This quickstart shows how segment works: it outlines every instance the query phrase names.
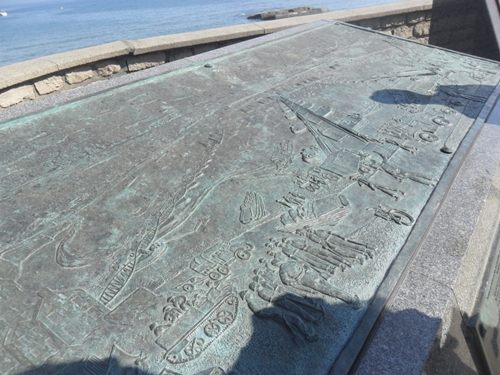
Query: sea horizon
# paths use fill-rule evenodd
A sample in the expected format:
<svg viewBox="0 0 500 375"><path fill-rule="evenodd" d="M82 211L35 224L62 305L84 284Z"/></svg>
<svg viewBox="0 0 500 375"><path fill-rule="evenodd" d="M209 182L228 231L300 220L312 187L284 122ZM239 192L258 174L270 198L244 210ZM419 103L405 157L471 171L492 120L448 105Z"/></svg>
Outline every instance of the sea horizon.
<svg viewBox="0 0 500 375"><path fill-rule="evenodd" d="M397 2L393 0L278 0L274 1L252 0L241 1L235 0L186 0L181 3L171 0L109 0L105 2L94 0L4 0L0 2L0 9L8 12L8 17L0 17L0 35L3 36L0 46L0 66L6 65L52 54L120 40L138 39L176 33L193 31L259 21L247 20L246 16L262 11L303 6L310 6L333 10L348 9Z"/></svg>

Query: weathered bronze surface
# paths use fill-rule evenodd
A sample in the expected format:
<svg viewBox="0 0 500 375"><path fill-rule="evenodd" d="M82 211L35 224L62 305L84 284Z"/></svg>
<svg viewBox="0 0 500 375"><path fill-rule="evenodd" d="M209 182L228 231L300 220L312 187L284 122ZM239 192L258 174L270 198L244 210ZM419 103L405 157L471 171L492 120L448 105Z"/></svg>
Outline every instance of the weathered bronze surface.
<svg viewBox="0 0 500 375"><path fill-rule="evenodd" d="M406 239L454 153L500 78L498 64L412 43L344 25L329 25L194 66L116 89L48 111L1 124L0 257L0 374L27 373L136 374L326 374L364 315L368 305Z"/></svg>

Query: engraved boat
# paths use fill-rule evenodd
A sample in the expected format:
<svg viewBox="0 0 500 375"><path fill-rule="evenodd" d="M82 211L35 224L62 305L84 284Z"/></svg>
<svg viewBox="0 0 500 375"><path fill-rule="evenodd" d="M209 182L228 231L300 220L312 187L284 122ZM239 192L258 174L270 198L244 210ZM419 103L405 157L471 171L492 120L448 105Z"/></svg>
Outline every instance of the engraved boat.
<svg viewBox="0 0 500 375"><path fill-rule="evenodd" d="M112 301L121 291L125 286L134 272L138 263L150 257L155 248L153 244L157 231L159 218L156 217L156 215L152 215L149 220L144 231L144 234L139 244L134 252L130 253L130 258L113 277L106 287L99 299L102 304L106 305Z"/></svg>
<svg viewBox="0 0 500 375"><path fill-rule="evenodd" d="M101 295L99 301L105 305L112 301L115 297L123 288L130 278L135 268L136 262L136 256L135 256L123 266L118 273L114 276Z"/></svg>
<svg viewBox="0 0 500 375"><path fill-rule="evenodd" d="M280 101L286 106L302 121L309 131L315 138L318 143L318 145L322 150L328 154L332 151L327 142L324 141L332 140L332 138L323 133L319 126L320 124L328 128L334 129L344 135L346 135L356 139L364 143L375 142L378 141L359 133L356 131L342 124L332 121L327 118L320 115L307 108L300 105L284 97L280 97ZM351 122L349 125L353 125Z"/></svg>
<svg viewBox="0 0 500 375"><path fill-rule="evenodd" d="M6 11L0 10L0 16L5 16L3 17L8 16L8 13Z"/></svg>

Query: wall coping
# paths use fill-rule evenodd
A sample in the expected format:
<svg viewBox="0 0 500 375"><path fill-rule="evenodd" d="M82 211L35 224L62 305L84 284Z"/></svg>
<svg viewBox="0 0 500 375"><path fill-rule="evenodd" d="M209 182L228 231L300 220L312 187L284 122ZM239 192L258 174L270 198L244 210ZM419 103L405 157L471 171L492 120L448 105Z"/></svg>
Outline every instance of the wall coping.
<svg viewBox="0 0 500 375"><path fill-rule="evenodd" d="M312 15L269 21L250 23L183 33L173 34L129 41L120 41L59 53L0 67L0 90L42 77L72 68L94 63L103 60L132 54L137 55L166 50L248 37L253 37L267 34L303 24L321 20L357 21L367 19L428 10L432 9L433 0L412 0L404 2L353 9L335 11Z"/></svg>

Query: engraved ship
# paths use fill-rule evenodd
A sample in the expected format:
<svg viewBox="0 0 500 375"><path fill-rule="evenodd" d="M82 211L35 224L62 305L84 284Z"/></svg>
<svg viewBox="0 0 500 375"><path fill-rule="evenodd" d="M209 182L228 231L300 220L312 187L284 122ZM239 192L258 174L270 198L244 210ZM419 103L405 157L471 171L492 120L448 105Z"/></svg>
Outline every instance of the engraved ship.
<svg viewBox="0 0 500 375"><path fill-rule="evenodd" d="M316 140L320 148L327 154L332 152L332 149L329 140L336 142L338 140L324 133L321 127L332 128L344 135L351 137L364 143L375 142L379 142L377 140L361 134L345 125L332 121L325 117L319 115L307 108L284 97L280 96L280 101L290 109L303 123Z"/></svg>
<svg viewBox="0 0 500 375"><path fill-rule="evenodd" d="M143 234L139 244L119 270L111 279L100 296L99 301L105 305L111 303L124 288L134 273L148 266L168 248L165 242L177 238L171 235L186 222L208 194L214 189L217 184L204 188L199 188L198 180L204 175L204 170L208 168L215 152L222 141L223 133L208 135L208 144L206 145L207 159L202 161L198 167L191 175L186 177L186 183L171 201L167 200L161 208L151 214L144 225Z"/></svg>
<svg viewBox="0 0 500 375"><path fill-rule="evenodd" d="M351 128L362 119L358 115L348 116L347 119L342 121L343 123L336 122L318 114L307 108L284 97L280 96L279 100L294 113L299 120L301 120L307 129L315 139L321 150L327 155L333 153L337 147L333 144L338 142L344 136L346 136L366 144L370 143L385 144L390 144L408 152L413 153L417 151L415 147L391 138L373 138L356 131ZM334 130L339 138L336 138L326 133L325 130Z"/></svg>
<svg viewBox="0 0 500 375"><path fill-rule="evenodd" d="M100 296L99 301L105 305L112 301L123 288L132 276L137 264L150 256L154 249L152 246L159 224L159 218L155 218L154 214L150 221L156 221L156 225L151 225L153 226L146 225L145 233L135 251L130 254L130 258L113 277Z"/></svg>

